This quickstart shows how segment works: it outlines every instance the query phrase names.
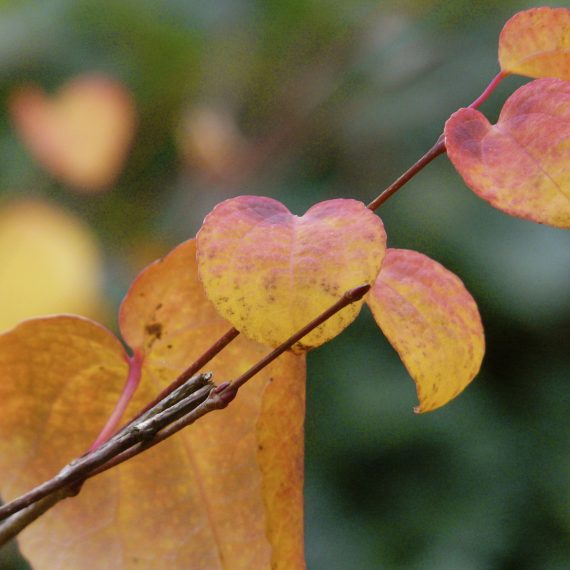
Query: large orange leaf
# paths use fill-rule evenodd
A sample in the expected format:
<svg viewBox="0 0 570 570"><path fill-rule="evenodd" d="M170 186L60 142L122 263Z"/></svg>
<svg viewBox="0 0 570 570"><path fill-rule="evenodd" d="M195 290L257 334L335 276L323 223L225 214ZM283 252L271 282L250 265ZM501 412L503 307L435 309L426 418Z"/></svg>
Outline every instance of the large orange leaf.
<svg viewBox="0 0 570 570"><path fill-rule="evenodd" d="M360 285L374 282L384 257L386 238L382 221L360 202L346 199L331 200L312 206L303 217L294 216L283 204L270 198L251 196L240 196L221 203L208 215L198 235L198 261L200 274L206 293L223 316L248 337L268 345L277 346L333 304L348 290ZM361 300L345 308L304 338L295 348L299 350L306 350L320 345L337 335L356 318L363 304Z"/></svg>
<svg viewBox="0 0 570 570"><path fill-rule="evenodd" d="M540 7L517 13L505 25L500 35L499 42L499 61L501 69L507 73L517 74L534 78L551 77L570 80L570 11L566 8L558 8Z"/></svg>
<svg viewBox="0 0 570 570"><path fill-rule="evenodd" d="M304 358L288 353L247 384L226 410L205 416L194 425L142 455L87 482L79 496L59 504L20 535L21 550L37 569L109 568L230 569L270 568L271 563L284 568L303 568L302 539L302 430L304 411ZM0 337L0 396L5 404L0 419L0 488L3 498L8 500L54 474L61 466L87 448L113 408L128 372L127 357L115 337L94 323L73 316L31 320ZM121 309L121 328L125 337L143 358L141 383L127 414L134 414L229 328L203 295L196 273L194 241L189 241L143 272L135 281ZM259 359L266 349L244 338L238 338L209 365L218 381L231 379ZM266 444L274 445L279 434L279 452L273 452Z"/></svg>
<svg viewBox="0 0 570 570"><path fill-rule="evenodd" d="M419 402L416 412L427 412L443 406L465 389L479 371L484 352L484 336L480 316L475 302L460 280L452 273L425 255L410 250L388 249L382 269L367 301L378 324L399 355L416 384Z"/></svg>
<svg viewBox="0 0 570 570"><path fill-rule="evenodd" d="M481 113L474 109L461 109L452 115L445 125L445 139L448 156L469 187L478 195L495 207L513 216L564 228L570 227L570 83L556 79L540 79L521 87L506 101L496 125L491 125Z"/></svg>
<svg viewBox="0 0 570 570"><path fill-rule="evenodd" d="M114 80L102 76L88 75L75 79L64 86L57 95L50 99L39 87L30 85L21 88L13 95L10 108L14 124L35 158L54 176L80 190L94 192L106 189L114 182L122 168L135 129L135 113L133 100L124 86Z"/></svg>
<svg viewBox="0 0 570 570"><path fill-rule="evenodd" d="M102 265L98 245L92 231L71 214L45 202L28 200L9 203L0 208L0 258L2 262L0 273L0 297L2 304L0 315L0 331L10 328L25 318L53 313L74 312L93 317L101 312L101 283Z"/></svg>

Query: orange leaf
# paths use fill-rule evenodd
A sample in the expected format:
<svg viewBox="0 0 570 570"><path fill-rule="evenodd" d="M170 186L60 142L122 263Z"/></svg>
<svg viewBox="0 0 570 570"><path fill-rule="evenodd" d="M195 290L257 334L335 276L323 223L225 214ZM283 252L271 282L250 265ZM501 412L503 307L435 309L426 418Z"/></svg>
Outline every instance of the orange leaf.
<svg viewBox="0 0 570 570"><path fill-rule="evenodd" d="M0 331L9 328L26 318L53 313L73 312L94 316L101 312L100 286L102 267L98 245L91 231L72 215L52 205L38 201L22 201L8 204L0 209L0 257L2 264L0 279L0 298L4 300L0 314Z"/></svg>
<svg viewBox="0 0 570 570"><path fill-rule="evenodd" d="M52 175L66 183L86 192L96 192L106 189L114 182L121 170L134 133L135 123L134 103L129 93L120 83L105 77L93 75L77 78L63 87L57 95L50 100L42 90L35 86L22 87L13 95L10 108L14 123L24 141L34 156Z"/></svg>
<svg viewBox="0 0 570 570"><path fill-rule="evenodd" d="M226 410L204 417L194 425L142 455L87 482L78 497L60 503L20 535L21 550L36 568L132 568L145 567L177 569L270 568L272 558L277 567L302 568L302 430L304 410L304 358L287 353L246 385ZM112 335L91 322L72 317L33 320L0 337L0 396L7 405L0 419L1 444L0 485L3 498L8 500L54 474L60 467L87 448L113 408L128 372L124 352ZM204 297L196 273L194 241L188 241L139 275L121 308L121 329L133 347L144 354L141 384L128 411L129 416L137 412L229 327ZM249 367L268 349L239 337L208 366L219 381L230 379ZM266 453L266 441L272 445L277 433L282 437L278 453ZM287 526L279 523L288 516ZM281 494L274 489L290 490Z"/></svg>
<svg viewBox="0 0 570 570"><path fill-rule="evenodd" d="M554 77L570 81L570 11L566 8L558 8L540 7L517 13L504 26L499 39L499 61L501 69L505 72L536 78L547 77Z"/></svg>
<svg viewBox="0 0 570 570"><path fill-rule="evenodd" d="M372 283L377 276L384 255L386 239L382 221L359 201L340 199L323 202L311 207L303 217L297 217L278 201L266 197L242 196L221 202L207 217L198 235L198 262L200 275L207 295L223 316L248 337L268 345L277 346L333 304L348 290L363 284ZM304 338L295 348L300 351L314 348L336 336L356 318L363 304L362 300L345 308Z"/></svg>
<svg viewBox="0 0 570 570"><path fill-rule="evenodd" d="M570 83L555 79L540 79L521 87L506 101L496 125L491 125L479 111L472 109L461 109L452 115L445 125L445 138L448 156L469 187L478 195L495 207L513 216L564 228L570 228Z"/></svg>
<svg viewBox="0 0 570 570"><path fill-rule="evenodd" d="M415 408L415 412L427 412L443 406L465 389L478 372L484 353L484 335L479 313L475 302L460 279L438 263L418 252L396 249L388 249L382 269L367 300L376 321L401 358L416 385L420 405Z"/></svg>

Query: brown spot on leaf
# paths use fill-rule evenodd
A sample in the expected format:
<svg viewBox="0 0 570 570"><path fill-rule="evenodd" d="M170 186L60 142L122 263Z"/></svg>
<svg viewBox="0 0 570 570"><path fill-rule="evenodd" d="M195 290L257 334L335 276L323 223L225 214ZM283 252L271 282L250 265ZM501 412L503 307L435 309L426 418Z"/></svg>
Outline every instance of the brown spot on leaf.
<svg viewBox="0 0 570 570"><path fill-rule="evenodd" d="M162 335L163 329L163 327L161 323L157 322L147 325L145 328L146 333L150 335L155 337L156 339L160 339Z"/></svg>

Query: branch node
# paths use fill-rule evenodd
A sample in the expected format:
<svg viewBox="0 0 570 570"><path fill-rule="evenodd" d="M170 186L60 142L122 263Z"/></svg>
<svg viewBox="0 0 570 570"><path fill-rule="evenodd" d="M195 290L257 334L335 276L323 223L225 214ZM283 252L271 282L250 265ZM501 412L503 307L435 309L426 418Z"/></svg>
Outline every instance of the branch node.
<svg viewBox="0 0 570 570"><path fill-rule="evenodd" d="M237 394L237 390L234 388L230 382L225 382L212 389L210 393L209 398L213 403L217 409L222 409L226 407L230 402L234 400Z"/></svg>

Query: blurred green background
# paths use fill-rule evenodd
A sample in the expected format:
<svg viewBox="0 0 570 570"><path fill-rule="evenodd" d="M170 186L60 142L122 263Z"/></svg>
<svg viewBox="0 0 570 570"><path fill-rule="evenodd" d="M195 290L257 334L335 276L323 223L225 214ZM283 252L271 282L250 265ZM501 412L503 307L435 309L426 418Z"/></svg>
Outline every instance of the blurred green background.
<svg viewBox="0 0 570 570"><path fill-rule="evenodd" d="M114 329L116 308L134 275L148 262L196 232L204 216L219 201L242 193L276 197L299 215L315 202L335 197L352 197L368 202L433 144L451 112L470 103L497 72L497 35L509 16L532 5L522 1L334 0L43 0L0 3L0 208L15 200L32 197L64 208L89 226L103 255L103 292L107 325ZM392 247L418 249L460 275L479 303L487 334L488 352L479 379L457 400L433 414L413 415L415 387L366 310L343 335L309 355L306 475L306 550L309 569L549 570L570 568L570 233L507 217L471 194L444 155L379 210ZM74 76L95 72L118 78L132 93L137 105L138 125L131 151L118 180L104 193L85 195L58 181L36 162L16 132L7 109L14 88L31 80L52 93ZM494 121L506 97L526 80L508 77L481 110ZM26 568L12 548L0 553L0 569Z"/></svg>

